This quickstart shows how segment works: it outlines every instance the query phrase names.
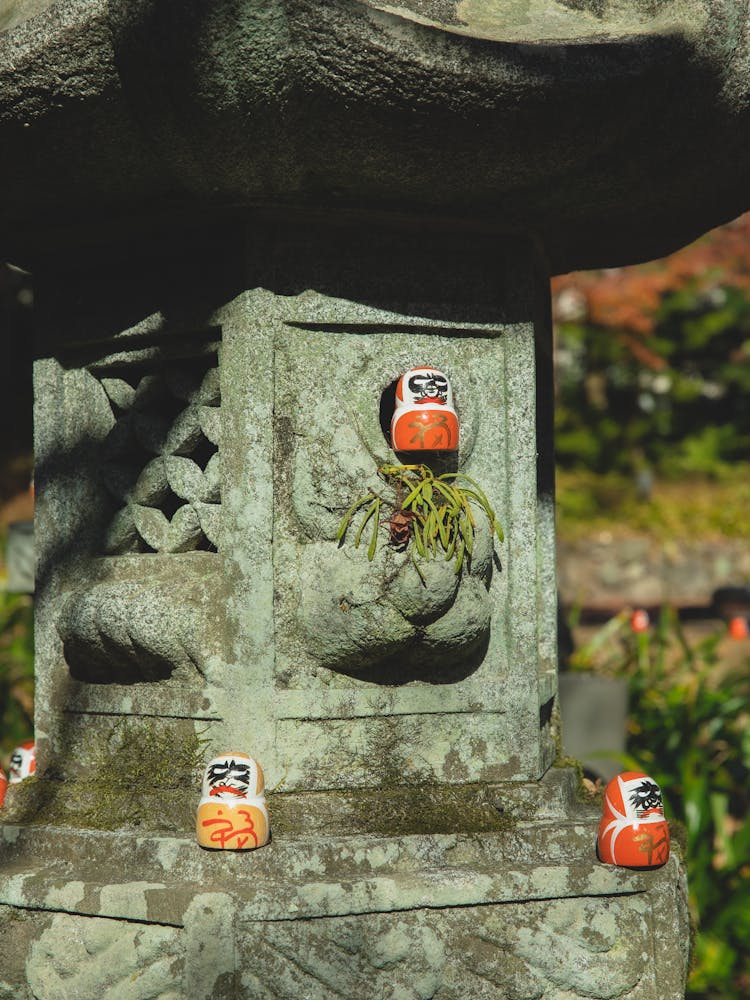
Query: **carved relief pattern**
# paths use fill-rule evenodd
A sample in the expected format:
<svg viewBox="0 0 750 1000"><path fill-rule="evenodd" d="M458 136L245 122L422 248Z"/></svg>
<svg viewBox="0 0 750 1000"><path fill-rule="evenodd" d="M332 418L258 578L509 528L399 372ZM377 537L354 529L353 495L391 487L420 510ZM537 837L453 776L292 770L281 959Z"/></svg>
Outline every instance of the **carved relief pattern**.
<svg viewBox="0 0 750 1000"><path fill-rule="evenodd" d="M489 594L493 573L493 540L485 518L477 516L474 552L460 574L444 559L421 560L419 574L410 554L384 541L385 527L370 559L350 542L339 547L335 535L349 504L369 491L381 496L384 488L376 467L395 458L386 431L393 409L384 417L383 398L393 378L415 366L413 335L387 330L360 336L357 354L346 355L346 336L330 331L287 330L275 353L276 381L274 404L277 462L275 466L277 509L274 543L278 567L297 561L304 567L299 593L286 584L277 588L277 666L284 685L300 687L313 676L308 664L321 665L340 674L383 683L465 680L482 663L490 640L492 603ZM502 408L490 420L478 400L498 397L497 371L503 372L502 343L492 338L449 337L433 334L429 352L452 377L461 419L461 449L454 466L480 479L496 504L500 496L495 466L483 466L482 454L502 453ZM313 385L330 387L312 406L302 405ZM482 443L469 466L479 432Z"/></svg>
<svg viewBox="0 0 750 1000"><path fill-rule="evenodd" d="M50 925L31 946L26 968L30 995L36 998L76 998L80 1000L98 1000L102 997L121 997L130 1000L177 1000L184 995L182 988L184 957L180 931L176 928L61 913L55 915Z"/></svg>
<svg viewBox="0 0 750 1000"><path fill-rule="evenodd" d="M116 421L105 441L105 461L101 471L105 487L119 506L111 520L105 541L106 554L153 552L177 553L196 550L215 550L219 545L220 505L220 398L219 373L215 355L208 361L182 362L171 367L147 372L142 369L98 376Z"/></svg>
<svg viewBox="0 0 750 1000"><path fill-rule="evenodd" d="M600 1000L647 1000L668 994L661 991L657 973L648 957L652 952L651 931L642 905L618 899L569 899L511 904L495 907L364 915L306 921L280 921L263 925L261 934L252 936L253 955L244 965L248 995L284 1000L307 996L328 1000L348 996L398 996L408 1000L431 997L435 1000L563 1000L582 1000L596 996Z"/></svg>

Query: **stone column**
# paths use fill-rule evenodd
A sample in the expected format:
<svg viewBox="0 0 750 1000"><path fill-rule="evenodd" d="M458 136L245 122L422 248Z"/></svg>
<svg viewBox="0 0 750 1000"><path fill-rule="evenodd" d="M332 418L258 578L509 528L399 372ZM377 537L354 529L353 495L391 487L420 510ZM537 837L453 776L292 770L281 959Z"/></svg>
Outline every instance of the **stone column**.
<svg viewBox="0 0 750 1000"><path fill-rule="evenodd" d="M55 347L37 361L37 476L41 535L38 632L38 737L41 755L67 761L66 782L76 782L99 732L106 737L114 719L197 722L208 750L227 745L249 747L263 761L269 783L285 793L539 780L554 759L554 574L550 543L550 453L536 418L537 381L548 386L550 354L546 280L531 242L511 235L504 244L435 227L425 232L358 225L332 229L309 223L248 229L248 246L225 263L248 286L217 307L213 275L198 276L184 258L175 265L171 288L150 258L133 267L111 264L104 297L111 317L129 311L130 327L113 331L102 318L99 294L68 318L53 307L40 321L52 327ZM480 514L474 555L461 573L441 558L416 566L411 553L389 547L386 525L372 562L349 540L337 545L336 532L347 508L366 488L386 489L376 472L383 463L397 461L387 434L396 377L422 358L447 370L453 382L463 430L456 467L483 484L507 536L501 545ZM191 303L180 297L186 284L203 284ZM181 315L172 318L167 302L181 300ZM133 313L141 287L148 305Z"/></svg>
<svg viewBox="0 0 750 1000"><path fill-rule="evenodd" d="M6 853L25 877L6 880L0 899L26 916L13 924L34 996L56 996L55 990L122 989L130 976L167 996L403 996L531 996L562 987L573 996L680 996L687 936L673 933L675 914L684 914L676 859L661 873L634 874L602 867L595 859L593 813L578 800L575 774L549 768L555 757L554 585L549 432L550 334L545 267L532 241L510 232L502 241L444 226L360 220L334 226L309 218L277 223L249 219L218 234L158 235L112 259L104 246L88 258L86 300L71 302L72 273L41 274L36 413L40 552L37 629L37 729L41 777L18 790L6 816ZM462 428L456 467L481 483L507 536L494 543L480 515L473 557L458 575L445 560L419 562L388 545L385 525L374 557L334 537L345 510L369 487L383 490L376 468L395 459L386 436L395 380L405 369L426 362L450 374ZM253 855L203 852L191 838L200 760L228 747L251 752L266 770L273 842ZM142 945L132 935L133 919L145 923ZM199 266L208 245L216 247L210 268Z"/></svg>

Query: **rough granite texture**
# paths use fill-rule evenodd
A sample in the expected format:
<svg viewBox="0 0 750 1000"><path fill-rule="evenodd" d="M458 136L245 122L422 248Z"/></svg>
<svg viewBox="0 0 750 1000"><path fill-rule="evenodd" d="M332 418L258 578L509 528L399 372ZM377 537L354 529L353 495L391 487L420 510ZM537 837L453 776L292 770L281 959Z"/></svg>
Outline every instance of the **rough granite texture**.
<svg viewBox="0 0 750 1000"><path fill-rule="evenodd" d="M257 274L259 284L206 315L197 305L174 323L166 313L147 315L103 342L97 329L101 305L96 298L67 317L61 307L39 322L50 346L36 366L40 565L37 625L37 740L70 782L87 753L78 733L103 729L102 713L126 717L132 729L143 717L194 720L208 751L247 744L263 763L268 786L301 791L539 778L554 758L554 616L536 610L554 606L554 580L538 555L548 547L550 494L538 454L545 454L536 417L535 372L548 379L549 328L534 305L540 265L530 245L482 261L480 247L452 245L450 258L426 260L422 274L411 262L422 246L419 236L385 233L354 257L361 231L325 235L294 230L275 274ZM376 468L394 458L385 435L384 399L399 373L435 357L452 378L462 425L457 468L481 482L508 537L494 543L479 511L474 553L459 576L444 559L425 563L423 584L409 554L389 547L385 526L373 561L349 538L337 545L335 532L347 508L368 488L385 490ZM113 314L121 300L132 310L151 268L141 264L105 287ZM219 361L215 399L195 364L208 353ZM465 251L472 255L459 291L455 263ZM217 470L211 493L202 493L203 466ZM333 281L351 293L346 298L328 293ZM369 295L353 287L369 272ZM197 534L182 530L193 516ZM322 290L295 290L304 281ZM161 538L183 539L160 547Z"/></svg>
<svg viewBox="0 0 750 1000"><path fill-rule="evenodd" d="M38 466L37 731L39 776L9 790L0 831L0 920L15 959L0 978L0 997L43 1000L301 997L506 998L679 1000L684 982L688 936L683 874L676 856L661 872L633 873L601 866L593 853L597 807L582 804L574 772L548 768L556 752L555 604L550 440L550 335L544 274L532 242L503 247L450 233L424 236L406 229L264 227L184 246L121 247L117 259L87 260L90 296L71 304L62 275L40 279L36 417ZM427 564L423 586L408 556L381 545L374 559L334 537L340 518L388 458L388 391L401 370L436 358L452 378L462 430L457 466L482 482L507 536L493 545L480 519L474 558L458 578L446 563ZM254 854L201 851L191 837L201 759L234 746L256 754L266 773L273 843ZM209 246L213 270L195 273Z"/></svg>

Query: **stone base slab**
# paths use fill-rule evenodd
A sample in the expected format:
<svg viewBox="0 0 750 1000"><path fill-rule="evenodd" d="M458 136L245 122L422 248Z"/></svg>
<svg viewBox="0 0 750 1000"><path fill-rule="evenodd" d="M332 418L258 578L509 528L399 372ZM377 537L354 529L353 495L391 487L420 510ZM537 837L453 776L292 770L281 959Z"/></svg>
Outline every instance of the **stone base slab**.
<svg viewBox="0 0 750 1000"><path fill-rule="evenodd" d="M683 995L689 937L684 875L675 855L662 870L637 872L600 865L594 853L596 818L591 807L580 807L576 818L509 821L506 831L407 835L280 836L258 852L212 852L199 849L193 839L39 826L7 825L1 828L0 913L5 960L0 977L0 998L47 1000L163 1000L248 997L286 1000L371 997L510 1000L598 998L676 1000Z"/></svg>

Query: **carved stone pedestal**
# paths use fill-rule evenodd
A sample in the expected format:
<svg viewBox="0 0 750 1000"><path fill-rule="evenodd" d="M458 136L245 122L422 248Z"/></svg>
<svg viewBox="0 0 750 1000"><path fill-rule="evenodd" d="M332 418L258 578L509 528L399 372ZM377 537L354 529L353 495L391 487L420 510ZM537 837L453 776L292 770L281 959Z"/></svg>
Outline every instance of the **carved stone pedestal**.
<svg viewBox="0 0 750 1000"><path fill-rule="evenodd" d="M555 756L555 595L553 562L550 343L545 272L532 242L510 234L503 242L451 229L353 221L333 229L317 218L268 224L257 218L193 241L164 238L87 258L87 296L76 301L67 274L41 275L36 418L38 511L37 733L39 777L8 796L0 895L15 956L3 988L21 997L284 997L620 997L667 1000L681 996L687 937L684 887L676 858L662 872L634 874L605 868L594 857L596 811L580 805L571 773L548 770ZM453 468L481 483L507 536L495 541L478 510L473 553L457 574L453 562L394 549L384 525L372 555L335 535L344 513L366 490L387 491L377 466L396 460L387 437L396 378L410 367L427 364L448 373L462 432ZM205 853L192 838L201 760L229 749L251 753L264 766L273 841L255 854Z"/></svg>
<svg viewBox="0 0 750 1000"><path fill-rule="evenodd" d="M136 998L309 998L363 997L519 1000L545 997L674 1000L682 996L688 941L675 930L687 921L682 878L675 857L660 872L633 872L599 865L594 852L594 816L576 800L572 773L553 770L536 788L514 793L503 786L463 789L464 830L439 833L402 832L392 801L385 804L396 829L392 836L352 833L331 836L310 812L304 832L284 828L267 848L249 855L198 851L192 839L40 827L3 827L5 873L0 885L0 916L6 960L0 980L0 996L94 1000L104 996Z"/></svg>

